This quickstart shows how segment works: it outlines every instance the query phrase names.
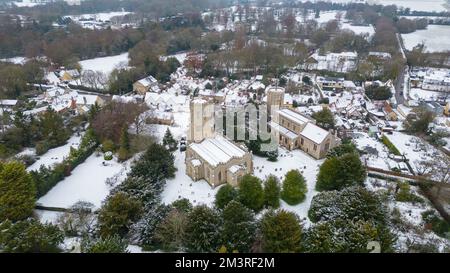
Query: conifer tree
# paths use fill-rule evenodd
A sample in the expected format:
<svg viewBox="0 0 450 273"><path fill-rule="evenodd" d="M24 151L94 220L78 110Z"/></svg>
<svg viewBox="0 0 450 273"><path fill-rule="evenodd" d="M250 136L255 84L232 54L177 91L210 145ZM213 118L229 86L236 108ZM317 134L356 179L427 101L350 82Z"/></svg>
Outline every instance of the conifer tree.
<svg viewBox="0 0 450 273"><path fill-rule="evenodd" d="M265 205L266 207L270 207L275 209L279 208L280 204L280 189L277 177L270 175L265 182L264 187L264 191Z"/></svg>
<svg viewBox="0 0 450 273"><path fill-rule="evenodd" d="M292 170L287 173L283 182L283 188L281 193L281 197L284 201L290 205L296 205L304 201L306 195L307 189L304 177L298 170Z"/></svg>
<svg viewBox="0 0 450 273"><path fill-rule="evenodd" d="M30 174L26 171L25 166L21 163L14 161L12 162L4 163L0 163L0 222L6 220L16 221L24 219L28 217L32 214L36 201L36 187Z"/></svg>

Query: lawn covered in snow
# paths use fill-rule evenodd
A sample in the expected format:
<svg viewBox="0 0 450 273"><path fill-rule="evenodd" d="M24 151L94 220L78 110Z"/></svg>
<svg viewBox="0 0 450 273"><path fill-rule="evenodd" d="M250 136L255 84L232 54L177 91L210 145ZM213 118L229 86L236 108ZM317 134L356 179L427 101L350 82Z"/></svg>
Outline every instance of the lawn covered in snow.
<svg viewBox="0 0 450 273"><path fill-rule="evenodd" d="M109 161L105 161L102 156L98 156L93 153L85 162L81 164L72 171L72 174L60 182L45 195L38 200L38 203L43 206L54 207L68 208L78 201L86 201L92 203L96 209L100 208L102 202L108 195L111 188L105 181L109 178L118 177L119 179L125 178L130 164L131 160L124 163L118 163L116 159ZM102 165L104 161L106 165Z"/></svg>
<svg viewBox="0 0 450 273"><path fill-rule="evenodd" d="M424 42L426 47L426 52L437 52L450 50L450 26L442 25L428 25L427 29L422 30L418 30L414 32L406 34L401 34L406 49L411 50L418 44Z"/></svg>
<svg viewBox="0 0 450 273"><path fill-rule="evenodd" d="M70 152L70 147L78 148L82 134L79 136L75 135L70 138L65 145L51 149L47 152L39 157L37 161L27 168L28 172L29 171L37 170L43 165L50 168L53 164L62 162L64 158L68 156Z"/></svg>
<svg viewBox="0 0 450 273"><path fill-rule="evenodd" d="M417 170L420 161L425 161L432 160L439 152L432 146L421 139L415 136L408 135L404 133L400 132L394 132L391 134L386 134L386 137L393 143L400 153L405 155L413 169Z"/></svg>
<svg viewBox="0 0 450 273"><path fill-rule="evenodd" d="M128 57L128 53L121 53L123 54L113 56L103 57L91 59L84 60L79 62L82 68L82 70L86 70L99 71L103 73L108 77L111 72L116 68L121 67L127 67L128 65L129 58Z"/></svg>
<svg viewBox="0 0 450 273"><path fill-rule="evenodd" d="M123 11L119 11L117 12L106 12L90 14L72 15L65 16L65 17L70 18L77 21L81 19L83 20L92 19L103 22L111 20L111 18L118 16L123 16L133 13L131 12Z"/></svg>

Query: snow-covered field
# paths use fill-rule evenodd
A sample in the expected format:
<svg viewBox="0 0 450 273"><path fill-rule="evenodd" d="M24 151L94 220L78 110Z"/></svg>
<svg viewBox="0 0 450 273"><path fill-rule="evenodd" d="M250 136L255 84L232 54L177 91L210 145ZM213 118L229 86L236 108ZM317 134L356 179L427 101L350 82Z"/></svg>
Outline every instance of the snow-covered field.
<svg viewBox="0 0 450 273"><path fill-rule="evenodd" d="M418 44L424 42L426 47L426 51L431 52L435 52L446 51L450 50L450 26L440 25L428 25L427 29L423 30L418 30L414 32L406 34L401 35L406 49L411 50Z"/></svg>
<svg viewBox="0 0 450 273"><path fill-rule="evenodd" d="M316 178L320 166L324 160L316 160L311 157L302 151L298 150L289 151L283 148L279 148L279 156L277 162L271 162L264 158L256 156L253 156L254 168L254 175L264 180L270 175L274 175L277 176L281 184L286 173L291 170L296 169L300 171L305 178L307 186L307 192L305 200L302 203L295 206L290 206L281 199L281 207L289 211L296 213L301 219L306 218L306 224L310 223L307 217L307 213L312 199L317 193L315 190Z"/></svg>
<svg viewBox="0 0 450 273"><path fill-rule="evenodd" d="M111 188L105 181L109 178L117 177L120 179L125 177L130 165L131 160L124 163L118 163L116 159L109 161L104 161L103 157L93 154L83 163L73 170L72 174L59 183L48 192L45 196L41 197L37 202L43 206L68 208L78 201L84 201L91 202L95 208L99 208L102 202L108 195Z"/></svg>
<svg viewBox="0 0 450 273"><path fill-rule="evenodd" d="M118 16L123 16L129 14L131 14L131 12L121 11L117 12L106 12L102 13L86 14L76 15L72 15L64 16L70 18L73 20L78 20L83 19L81 20L93 19L97 21L102 21L102 22L111 20L111 18Z"/></svg>
<svg viewBox="0 0 450 273"><path fill-rule="evenodd" d="M393 134L386 134L386 136L395 146L400 152L400 153L405 155L413 169L417 170L420 161L424 161L431 160L437 155L438 151L434 147L427 143L426 143L419 138L415 136L408 135L404 133L398 132L393 132Z"/></svg>
<svg viewBox="0 0 450 273"><path fill-rule="evenodd" d="M445 94L441 92L437 92L426 90L425 90L418 88L411 88L409 91L409 95L412 99L417 100L433 101L437 101L439 97L445 96Z"/></svg>
<svg viewBox="0 0 450 273"><path fill-rule="evenodd" d="M0 59L0 61L10 63L22 65L26 63L28 60L29 59L25 57L21 57L20 56L16 57L8 58L4 59Z"/></svg>
<svg viewBox="0 0 450 273"><path fill-rule="evenodd" d="M394 167L398 167L398 163L389 158L388 159L389 152L386 146L379 141L371 137L369 137L367 133L363 132L354 133L353 143L354 142L358 149L368 152L368 154L364 155L361 159L366 161L368 166L372 167L386 170L390 170ZM376 150L376 154L370 154L367 149Z"/></svg>
<svg viewBox="0 0 450 273"><path fill-rule="evenodd" d="M128 57L128 53L121 53L123 54L113 56L103 57L85 60L79 62L83 70L86 70L99 71L103 73L108 77L111 72L116 68L121 67L127 67L128 65L129 58Z"/></svg>
<svg viewBox="0 0 450 273"><path fill-rule="evenodd" d="M446 0L424 0L426 1L418 0L325 0L325 2L342 3L363 3L365 2L370 4L385 5L395 5L399 7L408 8L412 10L423 11L438 11L438 12L447 10L446 5ZM318 2L324 0L299 0L302 2Z"/></svg>
<svg viewBox="0 0 450 273"><path fill-rule="evenodd" d="M356 34L369 34L369 36L372 36L375 32L375 31L372 25L368 26L355 26L348 23L343 23L341 27L342 29L346 29L351 30Z"/></svg>
<svg viewBox="0 0 450 273"><path fill-rule="evenodd" d="M51 149L46 153L40 157L37 161L27 168L28 171L38 170L42 164L43 165L49 167L56 163L59 163L63 161L64 157L66 157L69 155L71 147L78 148L80 140L82 136L81 133L79 137L75 135L70 138L65 145Z"/></svg>

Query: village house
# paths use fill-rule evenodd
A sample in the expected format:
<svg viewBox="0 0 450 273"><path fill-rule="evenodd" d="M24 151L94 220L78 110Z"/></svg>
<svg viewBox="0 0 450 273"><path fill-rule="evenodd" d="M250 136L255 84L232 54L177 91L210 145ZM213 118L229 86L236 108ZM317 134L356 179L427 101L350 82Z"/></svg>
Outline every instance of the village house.
<svg viewBox="0 0 450 273"><path fill-rule="evenodd" d="M70 70L63 70L59 72L59 76L60 80L64 82L68 82L76 79L80 77L80 74L78 70L74 69Z"/></svg>
<svg viewBox="0 0 450 273"><path fill-rule="evenodd" d="M318 76L316 79L317 84L322 90L331 91L341 91L344 87L344 78L330 77L326 77Z"/></svg>
<svg viewBox="0 0 450 273"><path fill-rule="evenodd" d="M324 158L327 152L338 144L338 138L330 132L323 129L316 125L314 120L304 116L297 112L290 109L282 109L277 111L270 124L272 136L278 139L280 145L285 147L289 150L300 149L304 151L308 154L317 159Z"/></svg>
<svg viewBox="0 0 450 273"><path fill-rule="evenodd" d="M384 102L383 110L382 110L385 116L385 119L389 121L397 121L399 117L398 116L397 112L395 111L394 110L388 102Z"/></svg>
<svg viewBox="0 0 450 273"><path fill-rule="evenodd" d="M325 55L321 55L316 52L309 57L302 66L303 69L310 70L324 70L336 72L345 73L352 71L356 68L356 62L359 55L355 52L328 53Z"/></svg>
<svg viewBox="0 0 450 273"><path fill-rule="evenodd" d="M144 95L146 94L144 93L151 91L155 92L159 92L158 81L151 75L139 80L133 84L133 91L139 94Z"/></svg>

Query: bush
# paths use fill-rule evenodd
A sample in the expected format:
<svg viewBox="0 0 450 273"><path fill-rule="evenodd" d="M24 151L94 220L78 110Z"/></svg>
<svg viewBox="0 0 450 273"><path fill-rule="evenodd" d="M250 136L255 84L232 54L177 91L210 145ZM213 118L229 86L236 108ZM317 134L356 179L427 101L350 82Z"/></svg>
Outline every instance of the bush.
<svg viewBox="0 0 450 273"><path fill-rule="evenodd" d="M384 135L383 135L381 139L383 144L388 148L389 152L395 155L401 155L400 151L396 148L394 144Z"/></svg>
<svg viewBox="0 0 450 273"><path fill-rule="evenodd" d="M284 201L290 205L296 205L304 201L306 195L307 189L304 177L302 175L298 170L290 170L286 175L283 184L281 193L281 197Z"/></svg>
<svg viewBox="0 0 450 273"><path fill-rule="evenodd" d="M327 190L339 190L349 186L358 185L363 185L366 177L366 172L365 168L361 162L358 155L354 153L348 153L341 156L328 158L321 166L317 177L316 190L320 191Z"/></svg>
<svg viewBox="0 0 450 273"><path fill-rule="evenodd" d="M426 211L422 213L422 218L425 223L425 225L427 228L432 230L433 232L442 237L449 237L450 229L450 225L435 212L436 211L430 210Z"/></svg>
<svg viewBox="0 0 450 273"><path fill-rule="evenodd" d="M36 154L38 155L42 155L46 153L50 148L49 143L46 141L42 141L37 143L36 144L35 148L36 150Z"/></svg>
<svg viewBox="0 0 450 273"><path fill-rule="evenodd" d="M423 203L424 201L423 199L411 192L409 184L405 182L401 182L396 185L399 187L398 193L395 195L396 201L402 202Z"/></svg>
<svg viewBox="0 0 450 273"><path fill-rule="evenodd" d="M109 161L113 159L113 155L111 151L109 151L105 153L104 156L104 160Z"/></svg>
<svg viewBox="0 0 450 273"><path fill-rule="evenodd" d="M265 205L266 207L270 207L275 209L279 208L280 204L280 189L278 180L276 176L272 175L267 178L267 179L264 184L264 191Z"/></svg>
<svg viewBox="0 0 450 273"><path fill-rule="evenodd" d="M185 231L184 244L189 252L217 252L220 246L221 230L222 223L221 222L221 218L217 212L213 209L209 208L204 205L196 207L189 213Z"/></svg>
<svg viewBox="0 0 450 273"><path fill-rule="evenodd" d="M262 249L264 252L277 253L299 252L301 248L301 244L302 228L297 217L294 213L283 210L280 210L276 212L270 211L263 216L261 220L261 231Z"/></svg>
<svg viewBox="0 0 450 273"><path fill-rule="evenodd" d="M264 194L260 179L254 176L247 174L242 179L239 185L239 201L245 206L255 211L261 210L264 204Z"/></svg>
<svg viewBox="0 0 450 273"><path fill-rule="evenodd" d="M392 96L392 94L389 87L387 86L380 86L373 84L372 84L365 89L366 96L373 100L387 100L391 98Z"/></svg>
<svg viewBox="0 0 450 273"><path fill-rule="evenodd" d="M127 253L127 243L118 236L113 236L111 237L101 238L94 240L83 240L81 244L81 252L84 253Z"/></svg>
<svg viewBox="0 0 450 273"><path fill-rule="evenodd" d="M105 140L104 142L103 140L102 146L102 150L104 153L109 152L113 152L115 149L115 145L113 141L111 140Z"/></svg>
<svg viewBox="0 0 450 273"><path fill-rule="evenodd" d="M101 236L104 237L113 236L117 235L122 236L126 235L131 225L134 221L138 220L140 215L142 211L142 203L135 199L122 192L118 192L107 199L105 204L102 207L99 212L98 219L99 231Z"/></svg>
<svg viewBox="0 0 450 273"><path fill-rule="evenodd" d="M27 173L24 165L16 161L5 163L0 163L0 222L6 220L16 221L24 219L28 217L32 214L36 201L36 189L31 176Z"/></svg>
<svg viewBox="0 0 450 273"><path fill-rule="evenodd" d="M238 194L237 190L232 186L228 184L226 184L220 188L216 194L215 199L215 204L217 208L222 209L231 201L236 199Z"/></svg>
<svg viewBox="0 0 450 273"><path fill-rule="evenodd" d="M42 224L38 221L33 219L29 219L13 223L9 220L0 224L0 246L2 252L29 253L52 253L61 251L59 245L64 241L64 235L56 226L49 224Z"/></svg>

